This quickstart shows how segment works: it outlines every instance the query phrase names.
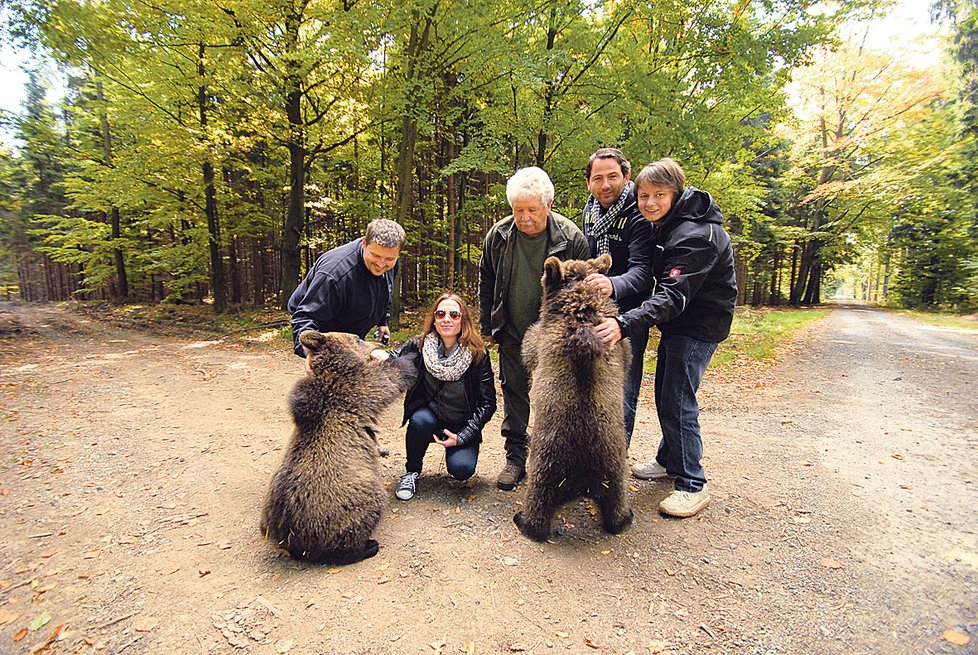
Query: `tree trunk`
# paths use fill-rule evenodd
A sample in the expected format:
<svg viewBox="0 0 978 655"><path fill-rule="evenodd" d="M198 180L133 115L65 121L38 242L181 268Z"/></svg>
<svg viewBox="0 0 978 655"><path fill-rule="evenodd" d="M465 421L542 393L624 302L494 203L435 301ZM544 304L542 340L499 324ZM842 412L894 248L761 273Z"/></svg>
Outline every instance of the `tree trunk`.
<svg viewBox="0 0 978 655"><path fill-rule="evenodd" d="M412 10L412 19L408 47L406 54L407 66L405 81L408 91L405 98L405 105L402 109L401 124L402 137L398 152L397 203L395 217L395 221L405 227L413 205L413 180L415 151L417 139L417 106L419 102L416 82L419 76L419 67L423 54L428 46L429 36L436 6L431 6L425 15L423 26L419 33L421 15L418 9ZM403 262L398 268L390 310L390 324L392 330L399 328L403 271Z"/></svg>
<svg viewBox="0 0 978 655"><path fill-rule="evenodd" d="M104 108L105 101L102 83L99 79L96 83L96 92L100 107L100 121L103 150L104 157L107 165L111 163L112 158L111 135L107 114ZM116 247L113 251L118 297L122 299L128 298L129 292L128 280L122 248ZM120 212L117 206L113 205L110 212L110 218L111 240L118 241L121 237L121 219Z"/></svg>
<svg viewBox="0 0 978 655"><path fill-rule="evenodd" d="M287 90L285 98L286 113L290 128L290 133L286 144L289 154L289 190L285 220L283 227L281 250L281 268L279 301L283 309L299 282L301 266L300 239L304 230L304 183L306 175L306 134L302 114L302 83L297 62L289 62L285 85ZM292 45L294 51L298 49L300 20L298 16L291 14L286 19L286 35Z"/></svg>
<svg viewBox="0 0 978 655"><path fill-rule="evenodd" d="M219 314L227 310L227 295L224 268L221 249L220 227L214 181L215 174L213 165L210 160L209 147L207 143L207 87L204 81L205 71L204 60L205 46L200 43L198 51L198 74L202 81L198 89L198 102L199 118L204 144L205 160L202 165L202 170L205 194L205 213L207 218L209 250L211 267L211 284L214 301L213 310Z"/></svg>

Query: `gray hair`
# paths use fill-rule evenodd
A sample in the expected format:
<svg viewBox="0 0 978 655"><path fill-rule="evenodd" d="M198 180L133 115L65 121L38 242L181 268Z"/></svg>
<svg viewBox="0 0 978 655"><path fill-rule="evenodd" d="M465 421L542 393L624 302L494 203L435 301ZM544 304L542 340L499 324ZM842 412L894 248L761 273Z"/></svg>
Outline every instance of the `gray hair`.
<svg viewBox="0 0 978 655"><path fill-rule="evenodd" d="M404 228L394 221L387 219L375 219L368 224L364 238L364 243L367 244L375 243L386 248L394 248L401 249L406 241L406 234Z"/></svg>
<svg viewBox="0 0 978 655"><path fill-rule="evenodd" d="M532 166L520 169L509 178L506 187L507 201L512 208L514 201L538 197L545 206L554 199L555 188L547 173L538 167Z"/></svg>

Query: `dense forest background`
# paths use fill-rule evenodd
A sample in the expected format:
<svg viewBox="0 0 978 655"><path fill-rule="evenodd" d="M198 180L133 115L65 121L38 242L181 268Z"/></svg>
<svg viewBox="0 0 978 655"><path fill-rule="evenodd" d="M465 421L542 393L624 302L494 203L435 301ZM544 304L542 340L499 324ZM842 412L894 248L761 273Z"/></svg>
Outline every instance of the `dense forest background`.
<svg viewBox="0 0 978 655"><path fill-rule="evenodd" d="M861 298L903 306L975 311L978 306L978 10L976 0L941 0L929 10L948 35L943 66L920 70L866 46L865 31L888 7L876 0L826 4L800 0L664 0L659 2L372 0L100 0L0 0L2 39L33 54L35 62L22 112L2 117L17 145L0 149L0 286L28 300L87 298L139 301L211 302L216 311L283 302L317 254L359 236L369 219L384 216L400 221L408 231L396 302L413 306L450 287L473 296L482 237L493 222L507 215L504 182L517 167L536 164L549 172L557 187L554 209L578 221L585 201L584 163L599 146L620 146L636 168L665 155L683 163L691 183L715 195L735 241L742 304L816 304L847 281ZM41 62L55 62L68 91L56 104L49 102Z"/></svg>

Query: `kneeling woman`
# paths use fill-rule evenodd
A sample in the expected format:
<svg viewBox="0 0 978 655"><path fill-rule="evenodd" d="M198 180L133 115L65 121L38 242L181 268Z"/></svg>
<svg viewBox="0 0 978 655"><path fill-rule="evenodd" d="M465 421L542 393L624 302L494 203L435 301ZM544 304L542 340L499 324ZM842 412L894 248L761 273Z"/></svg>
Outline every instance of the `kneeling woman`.
<svg viewBox="0 0 978 655"><path fill-rule="evenodd" d="M406 432L407 473L402 476L395 494L400 500L409 500L414 496L425 453L433 441L445 448L447 471L458 480L466 480L474 474L477 462L482 429L496 411L496 395L490 359L478 331L474 328L467 305L458 295L443 292L435 301L425 320L421 335L408 341L391 355L416 362L416 367L402 366L418 374L405 397L404 421L409 423Z"/></svg>

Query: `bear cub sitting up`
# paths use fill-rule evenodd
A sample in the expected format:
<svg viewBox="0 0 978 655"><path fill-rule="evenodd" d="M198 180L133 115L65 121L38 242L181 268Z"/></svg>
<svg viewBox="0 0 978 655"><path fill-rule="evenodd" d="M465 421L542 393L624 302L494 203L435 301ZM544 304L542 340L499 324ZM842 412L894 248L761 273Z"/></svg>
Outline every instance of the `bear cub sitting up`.
<svg viewBox="0 0 978 655"><path fill-rule="evenodd" d="M337 564L348 564L373 556L378 552L378 542L370 538L388 500L379 470L376 422L383 411L403 392L400 373L394 365L370 358L374 347L353 335L342 333L320 333L309 329L301 334L300 343L312 354L313 377L305 377L296 384L289 398L295 429L280 467L273 477L266 498L260 525L261 533L296 559Z"/></svg>

